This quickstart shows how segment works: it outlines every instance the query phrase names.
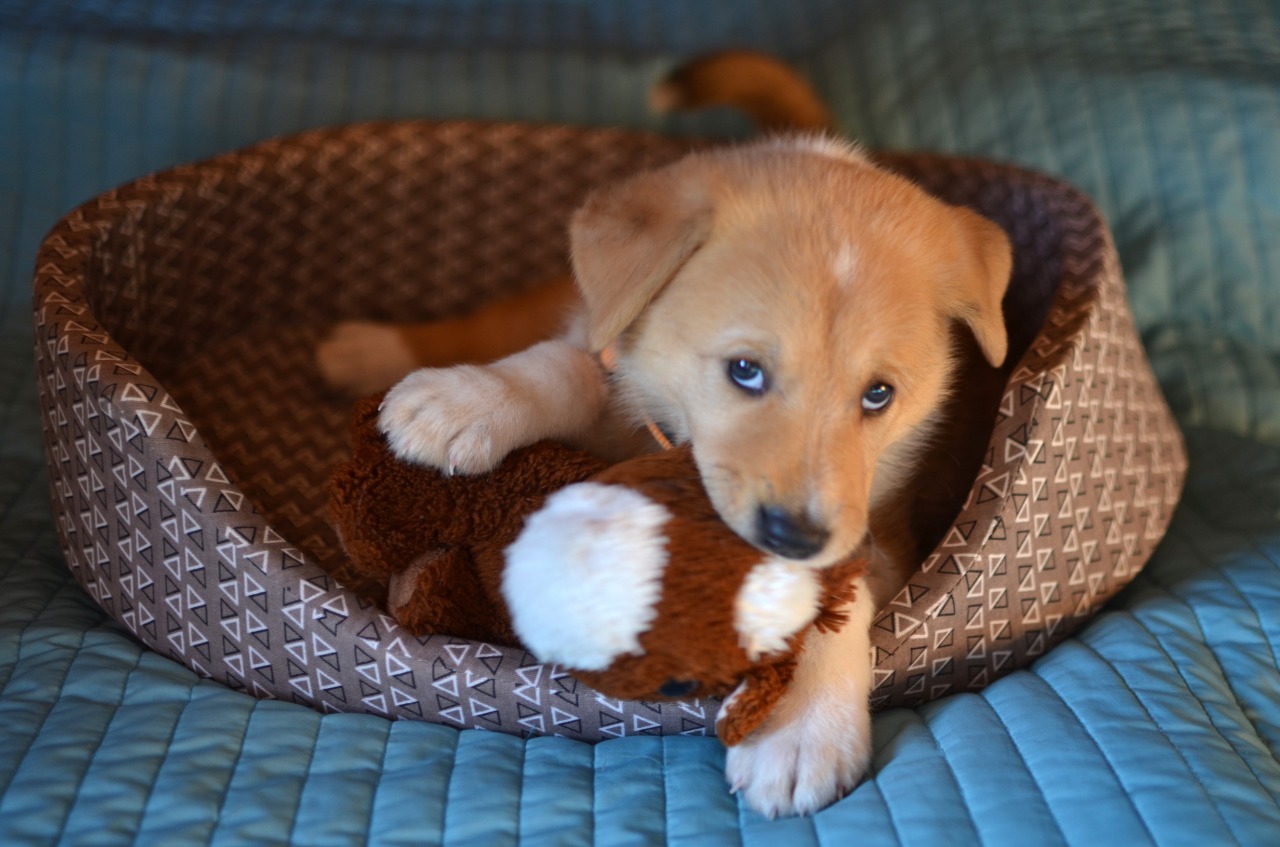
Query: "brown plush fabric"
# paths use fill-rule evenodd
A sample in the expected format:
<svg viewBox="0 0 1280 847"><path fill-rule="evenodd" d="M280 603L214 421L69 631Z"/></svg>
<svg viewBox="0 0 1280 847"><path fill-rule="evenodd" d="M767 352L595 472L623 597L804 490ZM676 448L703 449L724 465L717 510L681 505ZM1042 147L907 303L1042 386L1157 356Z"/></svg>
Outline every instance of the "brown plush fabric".
<svg viewBox="0 0 1280 847"><path fill-rule="evenodd" d="M355 591L388 607L400 624L416 635L442 633L500 644L519 643L500 589L506 548L516 539L526 520L556 490L579 481L628 486L665 507L673 517L663 526L667 555L655 620L640 637L641 653L621 656L603 671L576 671L576 676L603 694L622 699L654 700L727 695L741 687L719 720L725 744L737 743L759 725L789 685L807 625L789 640L789 650L752 661L735 626L736 598L752 569L769 557L740 539L719 519L704 490L690 450L684 447L606 467L587 455L549 441L515 452L488 475L448 477L433 469L396 461L376 427L380 396L358 404L351 429L353 458L338 468L331 479L330 518L349 556L335 575ZM852 598L851 582L866 565L859 559L822 573L823 600L814 611L819 626L830 628L844 622L838 608Z"/></svg>
<svg viewBox="0 0 1280 847"><path fill-rule="evenodd" d="M387 606L389 587L406 572L413 580L407 605L389 608L413 634L443 633L505 645L518 644L500 594L502 551L520 533L525 516L537 509L551 491L587 478L604 466L597 459L552 442L542 442L514 453L489 475L447 477L435 470L400 462L388 451L376 424L381 395L361 401L355 409L351 431L352 459L337 468L330 480L329 516L349 557L332 573L356 593Z"/></svg>

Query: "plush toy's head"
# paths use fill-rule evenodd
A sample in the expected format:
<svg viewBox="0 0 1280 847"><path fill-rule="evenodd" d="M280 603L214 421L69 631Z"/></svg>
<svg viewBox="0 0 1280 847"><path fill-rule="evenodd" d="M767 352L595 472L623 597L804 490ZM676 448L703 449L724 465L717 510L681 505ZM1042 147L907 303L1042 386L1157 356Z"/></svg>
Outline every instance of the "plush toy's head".
<svg viewBox="0 0 1280 847"><path fill-rule="evenodd" d="M353 459L334 474L329 512L351 561L334 573L353 588L383 603L415 634L436 632L501 643L521 642L542 660L559 664L608 697L647 700L732 695L721 710L716 729L726 744L736 743L758 725L788 685L806 632L813 626L838 626L861 561L820 571L761 552L740 539L718 518L704 490L690 451L680 448L602 469L595 460L558 445L542 444L511 454L491 475L456 478L394 460L376 430L376 397L356 410Z"/></svg>
<svg viewBox="0 0 1280 847"><path fill-rule="evenodd" d="M849 565L825 572L767 554L745 543L718 518L702 486L690 450L679 448L619 464L552 495L539 511L530 516L520 537L508 549L502 589L520 639L538 656L569 668L588 685L615 698L647 700L727 695L735 691L735 721L722 709L717 730L726 743L746 734L764 714L757 706L780 696L790 678L805 633L824 609L824 626L838 623L837 607L849 599L847 589L859 566Z"/></svg>

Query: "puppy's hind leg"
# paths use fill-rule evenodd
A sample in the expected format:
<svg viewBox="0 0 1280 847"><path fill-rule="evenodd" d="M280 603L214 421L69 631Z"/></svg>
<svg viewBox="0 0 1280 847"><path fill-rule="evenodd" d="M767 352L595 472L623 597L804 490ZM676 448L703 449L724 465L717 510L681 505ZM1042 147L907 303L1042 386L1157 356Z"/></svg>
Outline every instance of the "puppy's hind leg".
<svg viewBox="0 0 1280 847"><path fill-rule="evenodd" d="M608 389L605 375L596 360L584 350L561 339L541 343L487 366L466 365L447 368L428 368L412 372L386 395L378 422L394 452L403 459L433 466L449 473L477 474L491 470L511 451L543 439L583 442L606 410Z"/></svg>
<svg viewBox="0 0 1280 847"><path fill-rule="evenodd" d="M317 346L315 354L318 367L328 387L350 396L362 396L386 389L417 368L492 362L562 333L577 303L576 288L567 276L535 286L515 294L492 300L465 314L425 323L383 323L367 321L345 321L337 324Z"/></svg>
<svg viewBox="0 0 1280 847"><path fill-rule="evenodd" d="M876 604L864 578L857 582L857 597L846 610L850 620L836 633L812 632L807 636L791 687L762 727L726 753L726 778L754 809L768 816L815 813L853 788L863 774L872 756L869 702L871 667L869 629Z"/></svg>

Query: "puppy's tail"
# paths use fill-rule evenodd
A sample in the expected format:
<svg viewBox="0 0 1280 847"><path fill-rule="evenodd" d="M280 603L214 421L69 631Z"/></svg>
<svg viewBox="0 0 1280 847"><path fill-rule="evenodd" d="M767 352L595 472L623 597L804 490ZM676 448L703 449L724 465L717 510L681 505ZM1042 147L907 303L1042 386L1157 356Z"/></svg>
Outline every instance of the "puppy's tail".
<svg viewBox="0 0 1280 847"><path fill-rule="evenodd" d="M649 103L654 112L662 113L718 106L732 106L744 112L764 131L833 131L834 127L829 110L810 85L796 70L767 54L742 50L732 50L699 57L677 68L650 90Z"/></svg>

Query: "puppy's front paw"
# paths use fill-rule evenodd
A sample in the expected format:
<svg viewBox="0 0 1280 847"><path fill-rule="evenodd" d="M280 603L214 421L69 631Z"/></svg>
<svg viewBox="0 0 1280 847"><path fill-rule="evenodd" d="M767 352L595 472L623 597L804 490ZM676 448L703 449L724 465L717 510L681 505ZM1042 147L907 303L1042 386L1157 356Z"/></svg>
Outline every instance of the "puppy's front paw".
<svg viewBox="0 0 1280 847"><path fill-rule="evenodd" d="M862 777L871 759L870 717L868 707L856 699L843 702L823 697L806 704L786 703L757 731L726 752L726 777L732 789L743 796L749 806L767 817L814 813L848 793Z"/></svg>
<svg viewBox="0 0 1280 847"><path fill-rule="evenodd" d="M351 396L364 396L387 388L414 369L414 357L399 328L393 325L359 321L349 321L337 324L317 346L315 353L317 365L324 380L332 388Z"/></svg>
<svg viewBox="0 0 1280 847"><path fill-rule="evenodd" d="M520 422L522 417L520 400L503 379L484 367L459 366L451 368L423 369L412 373L397 384L387 394L380 412L379 425L394 453L402 459L432 466L448 473L475 474L490 471L512 450L522 445Z"/></svg>

